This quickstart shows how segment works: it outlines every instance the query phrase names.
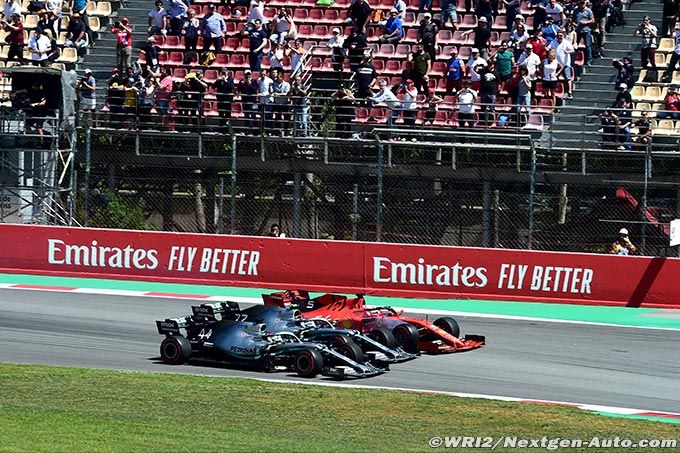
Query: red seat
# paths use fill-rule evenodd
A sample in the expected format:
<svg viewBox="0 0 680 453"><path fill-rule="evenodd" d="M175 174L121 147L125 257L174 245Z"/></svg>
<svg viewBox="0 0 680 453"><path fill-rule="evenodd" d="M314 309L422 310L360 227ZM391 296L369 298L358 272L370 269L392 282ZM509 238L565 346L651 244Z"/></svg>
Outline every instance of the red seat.
<svg viewBox="0 0 680 453"><path fill-rule="evenodd" d="M146 64L146 57L145 53L144 53L140 51L138 54L138 60L139 64Z"/></svg>
<svg viewBox="0 0 680 453"><path fill-rule="evenodd" d="M492 29L497 30L507 30L507 17L508 16L500 14L496 16L493 24Z"/></svg>
<svg viewBox="0 0 680 453"><path fill-rule="evenodd" d="M437 39L438 42L443 44L452 43L453 41L453 33L449 30L440 30L438 34Z"/></svg>
<svg viewBox="0 0 680 453"><path fill-rule="evenodd" d="M406 33L406 35L404 41L407 42L416 42L419 40L419 36L418 29L416 28L409 28Z"/></svg>
<svg viewBox="0 0 680 453"><path fill-rule="evenodd" d="M387 114L385 108L371 108L369 116L371 121L369 122L381 123L385 123Z"/></svg>
<svg viewBox="0 0 680 453"><path fill-rule="evenodd" d="M395 48L393 44L381 44L378 53L378 57L389 58L395 55Z"/></svg>
<svg viewBox="0 0 680 453"><path fill-rule="evenodd" d="M365 108L356 108L355 111L355 116L354 121L356 122L363 123L367 122L368 116L368 110Z"/></svg>
<svg viewBox="0 0 680 453"><path fill-rule="evenodd" d="M305 21L309 18L308 14L309 14L308 10L301 8L296 8L294 12L294 20L299 21Z"/></svg>
<svg viewBox="0 0 680 453"><path fill-rule="evenodd" d="M185 77L187 73L187 69L183 68L175 68L173 71L173 78L175 81L179 81L184 80Z"/></svg>
<svg viewBox="0 0 680 453"><path fill-rule="evenodd" d="M473 28L477 26L477 17L472 13L468 14L464 14L463 19L460 23L460 27L468 29Z"/></svg>
<svg viewBox="0 0 680 453"><path fill-rule="evenodd" d="M457 30L453 33L451 41L452 43L460 46L470 41L470 37L469 35L465 36L463 34L464 32L460 30Z"/></svg>
<svg viewBox="0 0 680 453"><path fill-rule="evenodd" d="M239 48L237 50L238 52L242 52L244 53L249 52L250 45L249 42L249 38L243 38L241 41Z"/></svg>
<svg viewBox="0 0 680 453"><path fill-rule="evenodd" d="M490 35L490 42L492 47L498 47L500 44L500 40L499 33L496 31L492 31Z"/></svg>
<svg viewBox="0 0 680 453"><path fill-rule="evenodd" d="M212 83L216 81L218 77L218 71L214 69L206 69L204 72L204 81L209 82L207 83Z"/></svg>
<svg viewBox="0 0 680 453"><path fill-rule="evenodd" d="M309 10L309 19L313 22L318 24L319 23L323 22L324 18L324 11L320 9L313 9Z"/></svg>
<svg viewBox="0 0 680 453"><path fill-rule="evenodd" d="M230 63L230 59L228 54L222 53L218 53L217 55L216 53L216 58L212 65L214 66L221 67L229 67Z"/></svg>
<svg viewBox="0 0 680 453"><path fill-rule="evenodd" d="M164 48L171 48L169 49L177 48L181 47L180 41L180 37L178 36L171 36L169 35L165 37Z"/></svg>
<svg viewBox="0 0 680 453"><path fill-rule="evenodd" d="M383 60L377 59L372 61L373 65L378 73L382 73L385 69L386 64L385 60Z"/></svg>
<svg viewBox="0 0 680 453"><path fill-rule="evenodd" d="M235 37L230 37L232 38L227 38L226 43L226 49L235 50L240 46L240 39Z"/></svg>
<svg viewBox="0 0 680 453"><path fill-rule="evenodd" d="M400 57L404 56L408 56L411 52L411 46L408 44L398 44L395 51L393 53Z"/></svg>
<svg viewBox="0 0 680 453"><path fill-rule="evenodd" d="M400 74L402 70L401 69L401 62L397 60L388 60L385 65L384 72L390 74Z"/></svg>
<svg viewBox="0 0 680 453"><path fill-rule="evenodd" d="M339 11L336 9L325 9L324 12L324 22L332 24L336 24L341 22Z"/></svg>
<svg viewBox="0 0 680 453"><path fill-rule="evenodd" d="M183 52L170 52L169 54L169 58L166 64L175 66L178 65L182 65L184 60L184 56Z"/></svg>
<svg viewBox="0 0 680 453"><path fill-rule="evenodd" d="M326 38L326 40L329 36L328 27L324 25L315 25L313 29L313 37L318 38Z"/></svg>
<svg viewBox="0 0 680 453"><path fill-rule="evenodd" d="M531 112L536 114L547 115L552 114L554 110L554 106L552 100L553 99L545 98L540 100L538 104L532 107Z"/></svg>
<svg viewBox="0 0 680 453"><path fill-rule="evenodd" d="M512 110L512 105L506 102L505 98L498 96L494 104L494 109L498 112L508 112Z"/></svg>
<svg viewBox="0 0 680 453"><path fill-rule="evenodd" d="M302 38L304 39L311 38L314 36L313 31L314 30L313 26L305 24L303 24L298 26L298 38Z"/></svg>
<svg viewBox="0 0 680 453"><path fill-rule="evenodd" d="M217 108L216 103L210 102L208 101L204 101L203 106L203 116L207 117L211 117L218 116L218 112Z"/></svg>
<svg viewBox="0 0 680 453"><path fill-rule="evenodd" d="M431 69L430 74L443 74L446 70L446 63L441 61L435 61L432 65Z"/></svg>
<svg viewBox="0 0 680 453"><path fill-rule="evenodd" d="M246 59L244 54L236 53L235 53L231 55L230 62L230 66L235 67L241 67L246 65Z"/></svg>

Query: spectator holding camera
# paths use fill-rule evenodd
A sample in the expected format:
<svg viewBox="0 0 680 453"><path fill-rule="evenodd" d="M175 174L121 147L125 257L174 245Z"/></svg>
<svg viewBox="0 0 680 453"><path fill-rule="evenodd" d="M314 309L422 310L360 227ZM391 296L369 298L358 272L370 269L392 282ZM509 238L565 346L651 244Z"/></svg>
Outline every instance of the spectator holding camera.
<svg viewBox="0 0 680 453"><path fill-rule="evenodd" d="M15 14L12 18L10 23L4 19L0 22L0 26L8 33L9 47L7 58L8 62L16 58L19 64L24 64L23 49L25 44L24 31L24 27L19 14Z"/></svg>
<svg viewBox="0 0 680 453"><path fill-rule="evenodd" d="M612 62L613 67L617 69L616 82L616 87L619 88L621 84L625 84L627 86L633 86L635 82L634 77L634 73L635 69L633 65L630 57L626 56L621 60L614 59Z"/></svg>
<svg viewBox="0 0 680 453"><path fill-rule="evenodd" d="M610 247L609 253L617 255L630 255L637 254L638 248L629 240L628 230L625 228L623 228L619 231L617 240L612 243Z"/></svg>
<svg viewBox="0 0 680 453"><path fill-rule="evenodd" d="M111 31L116 35L117 41L117 68L121 74L125 74L131 65L132 39L132 29L129 25L129 20L124 17L118 22L114 23L114 26Z"/></svg>
<svg viewBox="0 0 680 453"><path fill-rule="evenodd" d="M680 96L677 91L677 86L673 84L668 89L668 91L664 99L664 105L663 110L658 112L658 119L664 119L669 118L675 120L680 119Z"/></svg>
<svg viewBox="0 0 680 453"><path fill-rule="evenodd" d="M657 33L657 27L653 25L649 16L645 16L642 21L635 30L635 36L640 36L642 40L640 52L641 58L641 67L645 70L650 64L653 70L657 70L655 59L656 50L658 46Z"/></svg>

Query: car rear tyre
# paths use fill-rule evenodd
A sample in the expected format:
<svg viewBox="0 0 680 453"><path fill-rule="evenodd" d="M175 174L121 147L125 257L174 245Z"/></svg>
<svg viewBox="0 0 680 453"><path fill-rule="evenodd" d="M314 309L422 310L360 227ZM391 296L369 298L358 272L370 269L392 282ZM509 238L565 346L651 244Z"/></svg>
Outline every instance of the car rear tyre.
<svg viewBox="0 0 680 453"><path fill-rule="evenodd" d="M161 357L166 364L179 365L187 361L191 355L191 344L187 338L181 335L173 335L165 338L161 343L160 350Z"/></svg>
<svg viewBox="0 0 680 453"><path fill-rule="evenodd" d="M362 350L355 342L351 340L337 347L337 351L352 360L358 363L365 363L365 358Z"/></svg>
<svg viewBox="0 0 680 453"><path fill-rule="evenodd" d="M404 323L395 327L392 331L398 345L408 352L415 353L419 352L419 336L418 329L410 323Z"/></svg>
<svg viewBox="0 0 680 453"><path fill-rule="evenodd" d="M368 336L379 343L388 348L393 349L397 346L397 342L394 335L390 330L383 328L377 328L367 333Z"/></svg>
<svg viewBox="0 0 680 453"><path fill-rule="evenodd" d="M434 325L439 328L456 337L460 337L460 328L456 320L450 317L441 317L434 321Z"/></svg>
<svg viewBox="0 0 680 453"><path fill-rule="evenodd" d="M309 349L298 352L294 359L294 366L295 370L300 377L308 378L312 378L318 375L323 370L323 358L320 352L316 350Z"/></svg>

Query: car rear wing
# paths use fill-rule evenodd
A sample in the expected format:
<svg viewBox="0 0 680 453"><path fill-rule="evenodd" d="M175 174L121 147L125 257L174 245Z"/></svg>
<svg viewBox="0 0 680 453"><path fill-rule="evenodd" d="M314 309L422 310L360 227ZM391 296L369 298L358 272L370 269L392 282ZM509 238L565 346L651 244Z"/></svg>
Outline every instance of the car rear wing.
<svg viewBox="0 0 680 453"><path fill-rule="evenodd" d="M191 322L190 317L182 317L180 318L168 318L162 321L157 320L156 323L159 334L164 335L177 335L181 334L180 329L186 328Z"/></svg>
<svg viewBox="0 0 680 453"><path fill-rule="evenodd" d="M276 306L286 308L292 305L297 306L302 301L307 301L311 299L308 292L304 290L288 290L269 294L262 294L264 305L269 306Z"/></svg>
<svg viewBox="0 0 680 453"><path fill-rule="evenodd" d="M192 311L193 315L204 320L211 321L217 320L218 313L222 319L231 319L231 317L224 315L232 313L240 313L240 308L237 302L226 301L224 302L220 302L209 304L202 304L198 306L192 306Z"/></svg>

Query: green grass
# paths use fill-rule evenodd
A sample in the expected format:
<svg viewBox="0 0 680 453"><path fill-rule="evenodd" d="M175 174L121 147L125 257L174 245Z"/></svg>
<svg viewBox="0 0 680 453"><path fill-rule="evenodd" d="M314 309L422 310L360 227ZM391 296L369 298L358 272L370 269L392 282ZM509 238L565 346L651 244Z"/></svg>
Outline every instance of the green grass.
<svg viewBox="0 0 680 453"><path fill-rule="evenodd" d="M0 450L11 451L309 451L427 451L427 440L433 436L498 436L584 438L595 436L630 438L680 438L680 425L601 416L570 408L510 403L405 392L268 383L249 379L91 370L44 366L0 364Z"/></svg>

